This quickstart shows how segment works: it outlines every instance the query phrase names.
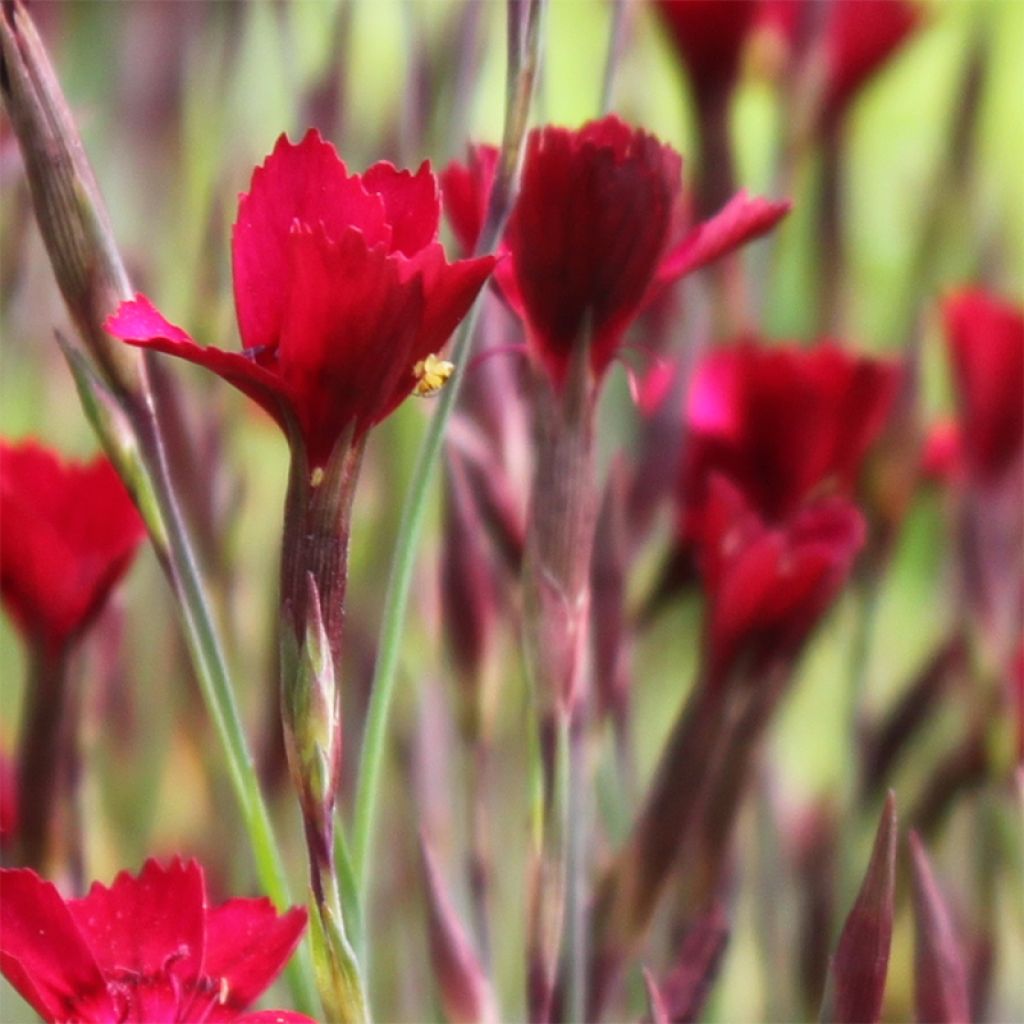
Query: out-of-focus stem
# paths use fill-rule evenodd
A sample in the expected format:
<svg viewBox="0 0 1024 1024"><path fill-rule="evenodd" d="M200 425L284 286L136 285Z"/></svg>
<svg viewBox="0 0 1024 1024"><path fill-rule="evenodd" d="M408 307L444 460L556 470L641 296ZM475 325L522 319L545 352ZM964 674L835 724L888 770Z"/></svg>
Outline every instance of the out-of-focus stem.
<svg viewBox="0 0 1024 1024"><path fill-rule="evenodd" d="M862 705L866 689L870 664L871 645L880 597L880 581L873 575L862 578L856 594L854 633L851 644L844 719L847 754L844 762L849 766L843 787L843 802L846 810L839 815L838 868L838 906L846 906L852 898L860 878L855 838L859 823L857 791L864 755Z"/></svg>
<svg viewBox="0 0 1024 1024"><path fill-rule="evenodd" d="M29 674L25 690L26 708L20 743L18 776L20 788L20 818L18 836L20 844L20 864L46 874L54 852L55 820L59 807L63 762L61 755L69 732L76 725L69 720L68 668L67 651L51 651L40 643L30 652Z"/></svg>
<svg viewBox="0 0 1024 1024"><path fill-rule="evenodd" d="M819 334L843 337L848 263L846 257L846 244L844 220L843 123L841 119L829 125L821 140L821 158L818 217L818 236L820 244L819 265L818 328Z"/></svg>
<svg viewBox="0 0 1024 1024"><path fill-rule="evenodd" d="M586 1018L588 941L587 912L589 893L587 883L589 873L587 852L590 815L588 798L589 784L587 765L587 737L581 722L570 723L568 740L566 812L567 847L565 939L565 955L568 1022L583 1022Z"/></svg>
<svg viewBox="0 0 1024 1024"><path fill-rule="evenodd" d="M599 115L603 116L611 111L614 91L615 79L625 42L632 0L613 0L611 22L602 81Z"/></svg>
<svg viewBox="0 0 1024 1024"><path fill-rule="evenodd" d="M489 919L489 901L491 866L489 848L486 792L489 762L489 751L486 739L478 735L466 739L466 826L469 834L467 860L467 872L474 930L481 962L485 969L491 964L491 943Z"/></svg>
<svg viewBox="0 0 1024 1024"><path fill-rule="evenodd" d="M444 434L460 390L462 374L456 373L443 391L423 441L403 509L382 616L379 647L360 758L352 832L352 863L363 909L363 934L356 938L356 946L365 948L367 924L365 906L371 879L370 867L387 727L391 707L411 583L432 477L442 446ZM494 249L514 199L527 122L539 61L545 0L510 0L507 93L504 136L499 166L477 252L486 253ZM450 357L457 367L466 365L484 295L479 296L457 336Z"/></svg>

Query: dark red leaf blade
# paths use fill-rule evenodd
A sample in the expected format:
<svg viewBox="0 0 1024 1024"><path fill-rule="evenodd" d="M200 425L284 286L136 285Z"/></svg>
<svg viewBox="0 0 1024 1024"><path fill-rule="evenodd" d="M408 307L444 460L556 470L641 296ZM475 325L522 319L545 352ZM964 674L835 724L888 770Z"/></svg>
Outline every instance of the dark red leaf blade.
<svg viewBox="0 0 1024 1024"><path fill-rule="evenodd" d="M917 1019L935 1024L966 1024L970 1019L966 969L962 949L956 939L949 911L920 838L912 831L909 837L911 858L915 928L915 998Z"/></svg>
<svg viewBox="0 0 1024 1024"><path fill-rule="evenodd" d="M897 819L894 794L890 791L885 802L871 857L858 895L844 925L830 968L821 1020L862 1024L879 1021L886 982L892 934L897 834Z"/></svg>

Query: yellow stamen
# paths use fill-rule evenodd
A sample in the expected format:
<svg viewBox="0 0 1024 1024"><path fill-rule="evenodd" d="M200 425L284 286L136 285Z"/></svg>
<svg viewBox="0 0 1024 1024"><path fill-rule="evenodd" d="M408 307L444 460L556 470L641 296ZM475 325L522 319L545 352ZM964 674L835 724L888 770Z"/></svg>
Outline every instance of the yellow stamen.
<svg viewBox="0 0 1024 1024"><path fill-rule="evenodd" d="M413 392L416 396L423 397L432 395L439 391L451 376L455 368L453 363L440 358L435 354L430 354L423 360L418 361L413 368L413 372L417 379Z"/></svg>
<svg viewBox="0 0 1024 1024"><path fill-rule="evenodd" d="M318 488L322 483L326 474L322 467L316 467L311 474L310 482L311 488Z"/></svg>

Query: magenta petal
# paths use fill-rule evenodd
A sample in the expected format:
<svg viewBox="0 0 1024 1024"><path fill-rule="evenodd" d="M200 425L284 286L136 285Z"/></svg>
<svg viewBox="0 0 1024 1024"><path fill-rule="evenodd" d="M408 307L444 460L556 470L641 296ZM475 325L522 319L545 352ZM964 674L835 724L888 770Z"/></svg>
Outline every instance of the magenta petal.
<svg viewBox="0 0 1024 1024"><path fill-rule="evenodd" d="M366 191L379 195L383 201L392 234L390 250L411 257L437 239L440 215L440 199L437 180L431 170L429 161L425 161L414 175L409 170L398 170L390 162L381 162L368 169L361 177Z"/></svg>
<svg viewBox="0 0 1024 1024"><path fill-rule="evenodd" d="M237 1024L318 1024L315 1020L303 1014L294 1011L280 1010L265 1010L230 1018Z"/></svg>
<svg viewBox="0 0 1024 1024"><path fill-rule="evenodd" d="M740 191L717 214L693 228L682 241L669 252L658 270L657 281L663 284L690 273L714 261L771 229L791 210L790 201L772 202L759 197L751 197L744 191Z"/></svg>
<svg viewBox="0 0 1024 1024"><path fill-rule="evenodd" d="M209 1021L234 1019L237 1012L244 1009L259 997L286 965L301 938L307 919L306 910L297 907L280 916L268 899L235 899L208 911L206 922L206 954L203 971L209 977L227 982L226 999L210 1016Z"/></svg>
<svg viewBox="0 0 1024 1024"><path fill-rule="evenodd" d="M278 353L280 371L293 395L313 466L323 465L341 434L352 425L359 434L392 411L413 387L413 348L422 315L423 294L419 280L402 281L399 270L408 262L399 254L389 256L382 246L370 250L359 231L348 231L336 242L315 229L296 231L292 239L292 289Z"/></svg>
<svg viewBox="0 0 1024 1024"><path fill-rule="evenodd" d="M265 163L254 171L249 193L241 196L232 241L235 300L241 334L245 348L260 348L277 344L288 301L289 285L290 235L294 225L321 226L328 237L337 238L349 227L362 231L368 245L389 244L392 236L381 197L368 193L358 176L350 175L333 146L324 140L316 130L310 130L298 144L292 144L283 134Z"/></svg>
<svg viewBox="0 0 1024 1024"><path fill-rule="evenodd" d="M425 306L415 349L416 359L441 350L458 324L466 315L475 298L495 266L495 257L490 256L447 263L441 245L436 243L421 251L408 267L420 273L425 299Z"/></svg>
<svg viewBox="0 0 1024 1024"><path fill-rule="evenodd" d="M122 871L109 888L95 882L84 899L68 901L68 909L96 956L101 969L109 976L127 970L147 977L173 973L184 986L194 983L202 968L204 952L205 885L201 868L197 862L174 860L165 868L154 859L149 859L137 877Z"/></svg>
<svg viewBox="0 0 1024 1024"><path fill-rule="evenodd" d="M491 192L496 175L499 153L497 147L490 145L478 145L470 148L467 163L452 161L440 175L444 210L464 253L468 255L474 251L484 224Z"/></svg>
<svg viewBox="0 0 1024 1024"><path fill-rule="evenodd" d="M123 303L103 325L108 332L129 344L169 354L201 366L220 376L260 405L286 430L285 411L291 404L291 396L278 376L246 355L196 344L186 332L165 319L146 296L139 293L134 301Z"/></svg>
<svg viewBox="0 0 1024 1024"><path fill-rule="evenodd" d="M114 1022L117 1018L98 965L56 888L29 869L0 869L0 971L22 996L47 1021L81 1020L87 1011L89 1020Z"/></svg>

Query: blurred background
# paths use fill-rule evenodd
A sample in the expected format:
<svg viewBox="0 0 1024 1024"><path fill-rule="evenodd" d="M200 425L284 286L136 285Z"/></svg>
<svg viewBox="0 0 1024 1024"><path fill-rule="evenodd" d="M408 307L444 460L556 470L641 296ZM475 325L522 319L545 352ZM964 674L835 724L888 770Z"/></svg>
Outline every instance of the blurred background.
<svg viewBox="0 0 1024 1024"><path fill-rule="evenodd" d="M476 0L108 3L70 0L30 5L74 111L136 286L201 342L237 347L230 274L230 233L237 197L280 133L319 127L354 171L385 157L404 167L463 158L469 141L499 142L504 98L504 4ZM938 420L953 407L936 301L951 286L973 281L1020 303L1024 288L1024 5L1017 0L922 2L922 24L857 97L846 126L843 183L848 252L844 338L862 350L894 354L919 343L925 419ZM254 885L236 810L175 623L176 612L151 553L145 551L79 655L86 695L87 876L103 879L151 854L182 852L204 859L214 892L249 892ZM189 496L212 526L201 544L254 745L262 751L297 881L304 877L299 821L274 755L276 573L288 451L276 428L234 391L199 369L178 364L198 457L212 467L209 492ZM460 763L438 617L439 521L434 514L421 554L402 667L377 896L373 986L380 1019L420 1020L435 1015L418 890L413 802L450 868L462 842ZM0 434L13 440L31 435L80 458L96 448L52 332L71 330L34 224L17 147L5 120L0 123ZM786 116L780 100L780 43L764 30L747 45L732 115L737 185L773 198L785 182L796 209L774 236L744 250L765 336L802 342L816 337L817 248L813 197L820 186L820 162L809 152L783 181L779 171ZM882 587L867 661L865 707L869 716L889 707L956 624L948 497L939 486L918 491ZM845 708L837 693L846 674L855 616L849 594L819 630L771 737L766 776L793 835L847 783ZM354 524L345 679L347 759L355 757L396 523L430 403L410 402L372 434ZM508 1014L521 1016L522 885L529 801L524 743L528 708L513 630L504 637L490 786L501 869L495 877L494 965ZM654 12L639 0L628 7L611 109L690 155L695 129L686 76ZM600 0L553 0L548 13L543 74L534 120L575 126L598 115L613 8ZM699 602L693 596L667 606L637 638L634 678L636 774L646 780L693 673L699 629ZM779 963L766 963L755 940L757 903L741 895L732 942L707 1020L754 1020L794 1011L794 994L772 990L772 975L786 976L796 881L761 863L761 881L779 885ZM1003 937L992 1019L1024 1014L1022 878L1002 877L992 925ZM963 707L953 702L921 734L895 781L900 795L920 790L938 755L957 739ZM956 905L980 883L966 857L976 816L963 807L936 834L936 852ZM6 617L0 623L0 748L15 748L25 661L18 636ZM607 462L639 429L624 373L614 373L600 428ZM911 945L903 908L897 932L886 1005L892 1020L911 1016ZM951 192L944 173L973 62L981 79L968 133L969 165ZM630 575L630 593L640 601L658 574L672 524L666 509L659 532ZM854 839L865 858L874 819ZM683 298L701 308L700 281Z"/></svg>

